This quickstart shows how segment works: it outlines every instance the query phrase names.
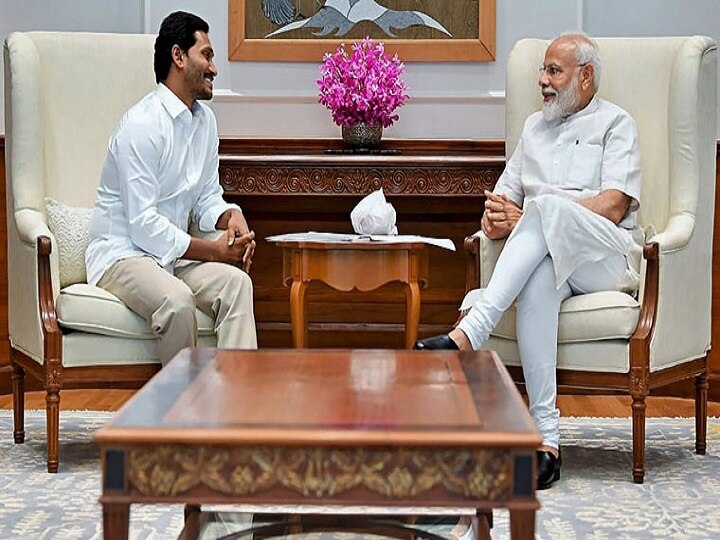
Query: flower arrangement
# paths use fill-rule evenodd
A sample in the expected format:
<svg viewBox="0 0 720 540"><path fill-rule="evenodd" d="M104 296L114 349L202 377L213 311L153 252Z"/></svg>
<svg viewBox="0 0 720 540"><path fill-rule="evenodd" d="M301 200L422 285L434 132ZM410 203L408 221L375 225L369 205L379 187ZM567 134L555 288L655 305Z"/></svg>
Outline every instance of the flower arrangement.
<svg viewBox="0 0 720 540"><path fill-rule="evenodd" d="M408 88L400 78L404 71L404 65L395 54L391 59L385 52L383 42L375 44L367 37L352 45L352 54L348 55L344 43L333 53L325 53L321 67L321 78L316 81L319 89L318 101L332 112L333 121L339 126L349 127L357 123L390 127L400 116L392 113L407 100L408 96L405 92Z"/></svg>

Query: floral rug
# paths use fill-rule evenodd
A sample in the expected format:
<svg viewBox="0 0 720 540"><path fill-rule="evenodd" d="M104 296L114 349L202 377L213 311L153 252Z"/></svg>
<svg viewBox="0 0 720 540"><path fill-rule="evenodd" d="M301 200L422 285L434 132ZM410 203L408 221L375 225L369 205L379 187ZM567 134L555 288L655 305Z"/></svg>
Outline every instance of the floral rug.
<svg viewBox="0 0 720 540"><path fill-rule="evenodd" d="M720 512L718 505L720 489L720 419L712 418L708 424L708 451L706 456L694 455L694 419L648 418L646 452L646 482L641 485L633 484L631 478L631 424L629 419L585 418L563 418L561 422L563 461L562 478L552 489L538 493L542 506L537 516L537 539L607 539L682 538L701 539L720 538ZM45 419L43 411L26 411L26 444L14 445L12 437L12 412L0 409L0 539L30 538L47 539L102 539L101 507L97 501L100 494L99 451L92 441L92 433L110 419L111 412L61 412L60 473L53 475L45 472ZM130 537L134 539L163 539L176 537L183 525L183 507L175 505L132 505ZM509 512L495 511L493 539L509 538ZM432 531L452 539L465 537L462 527L440 526ZM312 538L356 538L360 536L319 533ZM233 514L236 520L248 519L247 514Z"/></svg>

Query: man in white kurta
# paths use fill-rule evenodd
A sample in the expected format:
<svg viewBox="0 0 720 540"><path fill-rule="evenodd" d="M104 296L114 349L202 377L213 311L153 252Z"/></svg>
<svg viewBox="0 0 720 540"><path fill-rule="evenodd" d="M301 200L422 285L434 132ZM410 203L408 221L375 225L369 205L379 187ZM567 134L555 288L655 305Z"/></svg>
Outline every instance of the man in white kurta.
<svg viewBox="0 0 720 540"><path fill-rule="evenodd" d="M253 308L252 283L248 275L255 243L240 207L224 202L218 174L218 138L215 118L209 107L197 100L211 99L213 79L217 74L206 22L191 13L174 12L162 22L155 47L155 71L158 87L125 114L110 140L90 228L90 240L86 255L88 281L114 294L131 309L147 320L157 338L159 358L164 365L182 348L195 346L197 338L196 307L214 318L218 348L256 349L257 345ZM222 230L223 234L214 240L191 237L187 231L191 217L204 232Z"/></svg>
<svg viewBox="0 0 720 540"><path fill-rule="evenodd" d="M490 239L508 238L486 289L473 292L472 308L449 334L418 341L416 349L458 348L479 350L506 310L515 302L517 313L517 340L532 414L544 439L538 454L538 489L548 488L560 476L559 431L559 412L556 407L556 366L559 304L570 295L608 290L637 291L642 240L635 216L640 200L640 162L636 124L620 107L596 97L600 68L596 44L585 35L572 34L555 39L547 49L539 81L544 100L543 110L528 117L518 144L493 192L489 193L481 228Z"/></svg>

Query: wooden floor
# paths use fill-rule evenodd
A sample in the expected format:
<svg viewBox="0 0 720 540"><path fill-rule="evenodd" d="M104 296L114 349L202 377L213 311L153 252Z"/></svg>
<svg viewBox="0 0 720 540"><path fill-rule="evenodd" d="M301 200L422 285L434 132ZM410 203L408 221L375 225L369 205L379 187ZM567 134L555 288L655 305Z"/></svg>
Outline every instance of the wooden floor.
<svg viewBox="0 0 720 540"><path fill-rule="evenodd" d="M631 413L629 396L592 396L560 395L558 399L558 405L562 416L617 417L630 417ZM116 411L133 395L134 391L128 390L66 390L61 392L61 410L89 410ZM694 402L688 399L648 397L647 415L651 417L694 417ZM27 392L26 397L26 409L40 409L45 407L44 392ZM12 395L2 395L0 399L0 409L12 409ZM708 416L720 417L720 403L708 403Z"/></svg>

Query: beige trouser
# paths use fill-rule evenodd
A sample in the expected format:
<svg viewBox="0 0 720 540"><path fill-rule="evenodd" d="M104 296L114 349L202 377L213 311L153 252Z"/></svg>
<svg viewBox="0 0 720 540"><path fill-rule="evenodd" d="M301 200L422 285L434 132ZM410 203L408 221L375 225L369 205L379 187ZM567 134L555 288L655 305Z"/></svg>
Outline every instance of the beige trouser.
<svg viewBox="0 0 720 540"><path fill-rule="evenodd" d="M114 294L130 308L148 321L153 332L157 336L159 358L164 367L180 349L197 346L197 331L196 308L214 318L218 347L230 349L257 349L257 342L253 308L253 291L251 278L244 271L228 264L211 262L192 263L177 267L173 276L161 267L149 255L118 260L107 270L99 281L98 286Z"/></svg>

